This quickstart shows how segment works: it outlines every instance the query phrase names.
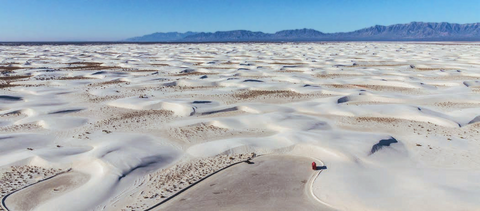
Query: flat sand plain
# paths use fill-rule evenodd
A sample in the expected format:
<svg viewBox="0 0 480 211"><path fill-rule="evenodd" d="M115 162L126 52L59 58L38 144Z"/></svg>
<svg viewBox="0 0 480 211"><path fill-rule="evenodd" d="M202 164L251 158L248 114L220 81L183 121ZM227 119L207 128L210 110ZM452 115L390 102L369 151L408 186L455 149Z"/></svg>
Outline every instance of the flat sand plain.
<svg viewBox="0 0 480 211"><path fill-rule="evenodd" d="M263 210L267 211L286 210L300 210L304 211L319 210L327 211L334 210L322 205L311 196L309 180L315 176L317 172L311 170L307 164L312 161L308 158L292 156L264 156L256 158L249 164L245 163L232 167L209 178L171 200L157 207L152 210L163 210L167 211L174 210Z"/></svg>
<svg viewBox="0 0 480 211"><path fill-rule="evenodd" d="M312 160L321 160L328 168L312 181L311 194L335 210L480 210L480 57L479 43L430 43L346 42L342 43L255 43L74 45L0 46L0 197L9 210L143 210L155 205L208 175L230 164L246 160L254 153L261 155L284 154L304 157L303 164L308 169ZM286 171L278 176L288 178L291 173ZM235 177L233 166L226 174ZM279 194L283 201L289 195Z"/></svg>

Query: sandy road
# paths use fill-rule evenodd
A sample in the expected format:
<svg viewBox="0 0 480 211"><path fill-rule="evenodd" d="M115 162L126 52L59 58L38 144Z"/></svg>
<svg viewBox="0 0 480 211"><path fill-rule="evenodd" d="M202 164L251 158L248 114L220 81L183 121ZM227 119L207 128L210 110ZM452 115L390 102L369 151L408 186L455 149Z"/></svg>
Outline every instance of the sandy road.
<svg viewBox="0 0 480 211"><path fill-rule="evenodd" d="M313 178L316 174L310 168L311 160L306 158L293 156L275 155L277 156L264 156L254 159L254 164L243 163L225 170L209 178L153 210L266 210L331 210L331 209L317 202L310 193L309 180Z"/></svg>
<svg viewBox="0 0 480 211"><path fill-rule="evenodd" d="M70 172L56 176L15 192L3 199L7 210L13 210L11 211L20 210L25 211L34 209L39 205L49 200L59 196L80 186L84 183L88 181L89 176L79 172Z"/></svg>

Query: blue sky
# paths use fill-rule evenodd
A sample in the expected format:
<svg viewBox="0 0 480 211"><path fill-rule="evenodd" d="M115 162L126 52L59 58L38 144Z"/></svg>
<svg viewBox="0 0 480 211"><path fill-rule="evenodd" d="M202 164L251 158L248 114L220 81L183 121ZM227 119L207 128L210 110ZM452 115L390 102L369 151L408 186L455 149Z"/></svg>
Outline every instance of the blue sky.
<svg viewBox="0 0 480 211"><path fill-rule="evenodd" d="M350 31L378 24L385 25L415 21L467 23L480 22L480 0L295 0L0 0L0 41L113 41L155 32L184 31L205 31L209 32L242 29L267 32L273 32L285 29L311 28L324 32L337 32Z"/></svg>

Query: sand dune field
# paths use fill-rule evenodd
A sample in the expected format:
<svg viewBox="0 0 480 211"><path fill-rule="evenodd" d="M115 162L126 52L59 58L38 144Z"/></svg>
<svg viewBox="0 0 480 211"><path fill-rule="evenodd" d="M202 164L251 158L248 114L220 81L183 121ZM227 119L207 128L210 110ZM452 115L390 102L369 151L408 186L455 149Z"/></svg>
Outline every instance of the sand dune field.
<svg viewBox="0 0 480 211"><path fill-rule="evenodd" d="M214 199L218 187L228 188L232 194L249 194L238 199L230 197L219 205L222 210L263 209L253 203L243 208L239 203L253 199L261 192L250 191L234 179L257 178L233 173L235 169L253 174L269 155L270 162L296 156L294 161L287 161L277 169L264 168L263 181L275 176L278 181L294 181L287 178L302 178L279 188L262 183L262 190L269 193L257 197L279 206L290 198L289 187L303 196L292 197L292 201L304 203L303 209L327 207L331 210L480 210L480 49L478 43L435 43L344 42L340 43L239 43L68 45L0 46L0 194L3 210L146 210L222 168L258 155L259 163L232 167L224 174L217 174L199 183L199 188L187 190L167 204L168 211L182 209L182 198L195 203L195 195L205 190L204 200ZM321 161L326 167L317 178L310 168L311 161ZM211 210L214 203L209 202L195 208L199 210ZM224 184L221 175L231 177L230 183ZM302 165L309 171L300 171L297 165Z"/></svg>

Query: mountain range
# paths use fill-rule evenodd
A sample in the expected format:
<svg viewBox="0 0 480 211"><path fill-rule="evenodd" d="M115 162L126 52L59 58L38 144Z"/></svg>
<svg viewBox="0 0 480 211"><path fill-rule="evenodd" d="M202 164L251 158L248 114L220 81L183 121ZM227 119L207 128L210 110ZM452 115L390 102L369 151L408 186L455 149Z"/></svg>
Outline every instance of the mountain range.
<svg viewBox="0 0 480 211"><path fill-rule="evenodd" d="M246 30L220 31L214 32L191 32L181 33L175 32L161 33L157 33L126 39L127 42L219 42L270 41L274 42L281 41L480 41L480 23L462 24L449 23L445 22L439 23L415 22L404 24L398 24L386 26L378 25L350 32L325 33L312 29L305 29L285 30L274 33L255 32Z"/></svg>

